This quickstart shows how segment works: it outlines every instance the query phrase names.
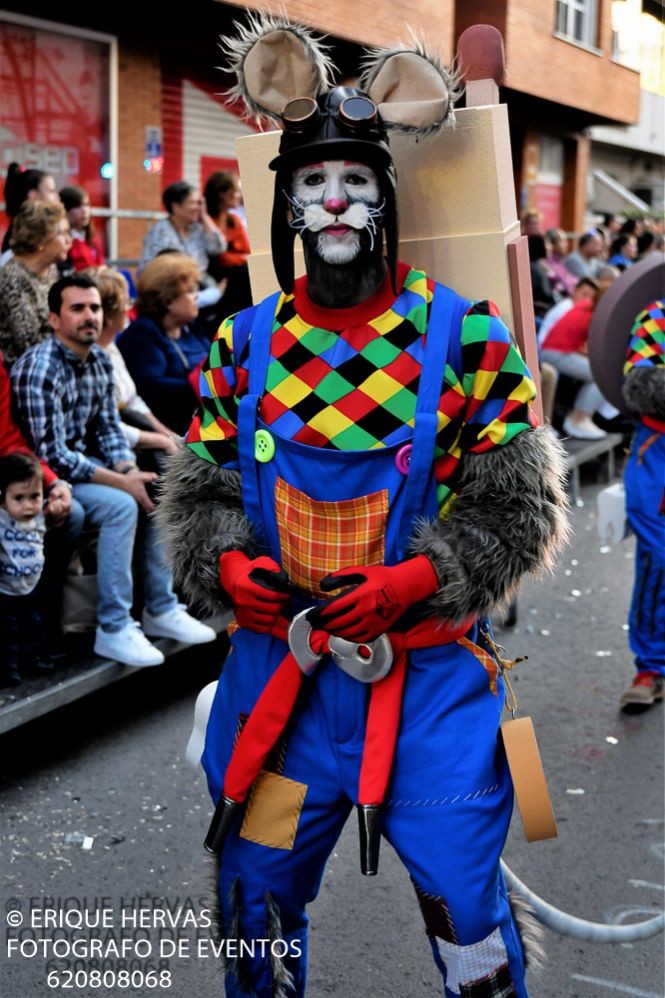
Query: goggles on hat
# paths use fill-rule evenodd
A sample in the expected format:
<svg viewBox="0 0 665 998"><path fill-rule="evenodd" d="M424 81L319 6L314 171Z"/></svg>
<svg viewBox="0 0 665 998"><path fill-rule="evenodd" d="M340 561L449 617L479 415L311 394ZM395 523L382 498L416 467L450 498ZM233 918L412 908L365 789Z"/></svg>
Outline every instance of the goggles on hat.
<svg viewBox="0 0 665 998"><path fill-rule="evenodd" d="M297 133L308 129L323 117L332 116L333 112L329 111L322 111L315 99L308 97L292 99L285 105L280 116L286 131ZM374 102L369 97L352 95L344 99L334 111L334 116L338 118L344 126L352 130L365 128L374 124L378 117L378 111Z"/></svg>

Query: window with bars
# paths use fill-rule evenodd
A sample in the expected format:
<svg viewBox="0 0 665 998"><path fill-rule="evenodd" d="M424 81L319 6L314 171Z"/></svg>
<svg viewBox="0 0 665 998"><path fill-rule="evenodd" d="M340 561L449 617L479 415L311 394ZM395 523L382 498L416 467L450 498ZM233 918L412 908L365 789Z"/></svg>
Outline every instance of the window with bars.
<svg viewBox="0 0 665 998"><path fill-rule="evenodd" d="M595 47L597 42L597 0L557 0L555 30L556 34L587 45Z"/></svg>

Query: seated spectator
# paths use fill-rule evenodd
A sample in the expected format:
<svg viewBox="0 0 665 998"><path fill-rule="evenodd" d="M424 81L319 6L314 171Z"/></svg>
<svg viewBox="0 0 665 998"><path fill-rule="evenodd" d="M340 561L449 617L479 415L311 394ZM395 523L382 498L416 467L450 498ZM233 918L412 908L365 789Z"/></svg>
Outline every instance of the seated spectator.
<svg viewBox="0 0 665 998"><path fill-rule="evenodd" d="M613 238L624 235L638 237L644 231L645 225L644 219L630 218L625 220L624 220L620 227L619 232L614 234Z"/></svg>
<svg viewBox="0 0 665 998"><path fill-rule="evenodd" d="M537 338L539 347L543 343L550 330L574 305L583 300L595 300L598 288L597 282L590 278L582 278L576 284L571 295L558 302L546 313L538 330Z"/></svg>
<svg viewBox="0 0 665 998"><path fill-rule="evenodd" d="M651 230L646 230L638 237L637 246L638 259L640 260L654 252L662 252L665 244L665 239L662 233L656 233Z"/></svg>
<svg viewBox="0 0 665 998"><path fill-rule="evenodd" d="M61 617L62 597L65 574L84 521L83 509L72 501L72 488L66 481L60 480L52 469L42 460L41 469L46 497L44 508L47 528L45 543L45 566L37 593L41 625L39 633L38 668L48 668L54 658L59 657L62 649ZM19 454L26 455L31 461L35 459L13 418L11 410L11 388L9 376L4 366L0 354L0 457Z"/></svg>
<svg viewBox="0 0 665 998"><path fill-rule="evenodd" d="M56 262L66 260L71 243L70 228L61 203L31 200L20 209L14 221L12 241L14 256L0 271L0 350L8 367L29 347L44 340L50 333L48 322L48 290L58 277Z"/></svg>
<svg viewBox="0 0 665 998"><path fill-rule="evenodd" d="M547 263L555 278L553 285L554 290L564 295L571 295L577 283L577 278L568 271L563 262L569 251L569 238L562 229L550 229L546 234L546 244L548 248Z"/></svg>
<svg viewBox="0 0 665 998"><path fill-rule="evenodd" d="M156 417L179 434L186 433L198 400L189 376L209 353L210 341L195 323L198 314L197 295L199 271L192 259L180 253L164 253L145 266L137 281L137 317L117 339L117 344L139 393Z"/></svg>
<svg viewBox="0 0 665 998"><path fill-rule="evenodd" d="M634 264L637 253L637 239L634 235L622 234L615 238L610 247L610 252L608 264L615 267L620 271L624 271Z"/></svg>
<svg viewBox="0 0 665 998"><path fill-rule="evenodd" d="M58 201L58 195L55 181L52 175L38 169L24 168L14 161L8 166L4 189L5 210L9 220L9 224L2 241L2 255L0 259L0 266L4 266L12 256L11 241L13 233L13 222L24 203L31 200Z"/></svg>
<svg viewBox="0 0 665 998"><path fill-rule="evenodd" d="M107 268L93 275L101 297L103 316L103 323L98 343L108 354L112 361L116 398L125 437L131 449L142 451L158 451L164 455L176 453L182 444L176 434L157 419L137 392L135 384L128 371L124 360L115 342L116 336L125 328L130 304L126 279L117 271ZM144 470L163 470L161 462L157 460L153 466L147 468L140 462Z"/></svg>
<svg viewBox="0 0 665 998"><path fill-rule="evenodd" d="M602 225L609 238L610 242L618 235L621 229L622 221L621 217L613 213L602 213Z"/></svg>
<svg viewBox="0 0 665 998"><path fill-rule="evenodd" d="M60 198L66 211L71 228L72 244L69 255L70 261L75 271L81 271L87 268L95 268L105 265L104 255L98 239L95 234L95 224L91 214L89 197L86 191L78 185L63 188L60 192Z"/></svg>
<svg viewBox="0 0 665 998"><path fill-rule="evenodd" d="M37 459L22 453L14 453L0 458L0 640L2 644L2 663L0 667L0 685L18 686L22 679L21 668L32 672L38 665L38 643L40 628L39 606L36 591L44 566L45 515L42 509L44 498L44 480L43 471Z"/></svg>
<svg viewBox="0 0 665 998"><path fill-rule="evenodd" d="M567 270L577 278L588 277L593 278L601 265L602 267L603 242L596 230L590 230L581 237L578 244L578 249L564 258L563 263Z"/></svg>
<svg viewBox="0 0 665 998"><path fill-rule="evenodd" d="M521 230L521 234L526 236L535 235L542 235L542 213L536 210L530 210L523 214L520 224Z"/></svg>
<svg viewBox="0 0 665 998"><path fill-rule="evenodd" d="M226 279L227 283L222 300L223 308L217 312L220 320L240 310L251 306L252 302L247 260L250 253L250 245L246 228L236 209L242 204L242 194L239 179L235 173L228 171L217 171L210 176L206 182L204 194L207 210L228 242L226 251L210 260L208 271L218 282Z"/></svg>
<svg viewBox="0 0 665 998"><path fill-rule="evenodd" d="M591 440L601 439L607 434L591 420L595 412L608 404L594 381L588 356L587 339L593 313L600 295L607 285L601 287L594 298L583 298L575 304L550 328L541 345L540 357L543 362L550 364L561 374L565 374L583 383L575 398L573 408L564 419L563 432L576 439Z"/></svg>
<svg viewBox="0 0 665 998"><path fill-rule="evenodd" d="M552 282L553 275L547 262L547 250L544 236L537 234L528 235L528 242L534 311L537 322L537 327L548 310L553 307L559 296L555 294Z"/></svg>
<svg viewBox="0 0 665 998"><path fill-rule="evenodd" d="M208 257L220 254L226 249L226 240L203 206L203 202L192 186L183 180L170 184L163 193L162 199L169 218L158 220L146 233L139 269L143 268L165 250L174 250L188 255L194 260L206 286L216 285L216 281L207 274Z"/></svg>
<svg viewBox="0 0 665 998"><path fill-rule="evenodd" d="M91 525L98 529L97 568L99 598L95 653L131 666L161 665L165 656L145 636L167 637L193 644L214 640L215 631L192 618L175 596L155 522L145 517L140 534L140 559L145 599L143 630L130 614L133 601L132 560L139 507L148 513L155 509L145 487L158 476L140 471L123 435L117 411L111 360L97 344L101 328L102 310L99 292L89 275L76 275L59 280L49 291L50 320L55 335L27 351L13 366L12 381L19 418L34 448L58 474L72 483L75 500L82 506Z"/></svg>

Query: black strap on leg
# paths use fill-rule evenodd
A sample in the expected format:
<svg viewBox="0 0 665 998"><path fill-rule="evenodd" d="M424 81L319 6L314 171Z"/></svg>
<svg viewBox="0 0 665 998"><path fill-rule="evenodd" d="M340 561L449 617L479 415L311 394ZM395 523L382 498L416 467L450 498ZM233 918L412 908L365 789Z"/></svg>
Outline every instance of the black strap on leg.
<svg viewBox="0 0 665 998"><path fill-rule="evenodd" d="M378 870L381 830L381 815L382 809L381 805L370 805L358 804L357 808L359 824L360 861L362 875L373 876L377 874Z"/></svg>

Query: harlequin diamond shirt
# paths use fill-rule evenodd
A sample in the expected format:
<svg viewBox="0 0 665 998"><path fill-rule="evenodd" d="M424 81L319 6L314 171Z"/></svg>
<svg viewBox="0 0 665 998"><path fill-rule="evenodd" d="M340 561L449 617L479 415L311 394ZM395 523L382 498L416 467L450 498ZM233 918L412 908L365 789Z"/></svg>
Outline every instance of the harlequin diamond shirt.
<svg viewBox="0 0 665 998"><path fill-rule="evenodd" d="M409 436L412 427L434 283L423 272L399 264L397 298L388 279L373 297L350 309L326 309L316 305L307 294L306 277L297 281L292 295L280 295L276 309L266 387L260 406L260 418L276 434L311 446L350 450L365 450L392 445ZM463 320L457 371L448 363L443 373L434 469L441 512L454 495L464 452L480 453L506 443L537 422L528 404L536 397L533 380L493 302L483 301L471 305ZM214 464L237 468L237 402L248 390L248 340L234 334L234 316L222 323L201 376L202 407L192 424L186 441L195 453Z"/></svg>
<svg viewBox="0 0 665 998"><path fill-rule="evenodd" d="M623 372L626 376L634 367L659 366L665 365L665 301L657 301L648 305L637 317L633 326L626 356Z"/></svg>

